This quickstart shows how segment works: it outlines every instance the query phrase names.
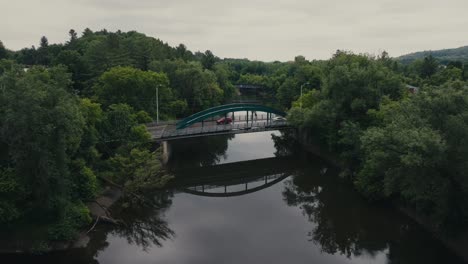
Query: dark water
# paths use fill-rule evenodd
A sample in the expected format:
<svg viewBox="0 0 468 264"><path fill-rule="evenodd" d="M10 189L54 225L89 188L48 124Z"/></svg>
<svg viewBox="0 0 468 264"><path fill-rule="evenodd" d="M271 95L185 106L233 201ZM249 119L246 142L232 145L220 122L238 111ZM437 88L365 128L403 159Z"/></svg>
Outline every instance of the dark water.
<svg viewBox="0 0 468 264"><path fill-rule="evenodd" d="M94 233L89 248L39 256L0 257L0 263L102 263L107 264L130 263L140 264L153 263L320 263L462 263L450 251L415 223L395 210L383 205L371 205L360 197L349 184L338 178L338 170L319 158L296 149L293 143L276 131L273 141L271 132L193 139L171 143L172 156L168 167L176 176L169 189L154 195L154 201L159 208L135 208L119 212L121 216L129 226L119 228L101 227Z"/></svg>

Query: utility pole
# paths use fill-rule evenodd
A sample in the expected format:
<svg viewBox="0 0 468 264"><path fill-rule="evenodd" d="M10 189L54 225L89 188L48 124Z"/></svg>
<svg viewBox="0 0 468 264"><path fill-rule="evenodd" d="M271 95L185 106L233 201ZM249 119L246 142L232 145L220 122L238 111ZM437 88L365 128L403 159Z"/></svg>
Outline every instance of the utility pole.
<svg viewBox="0 0 468 264"><path fill-rule="evenodd" d="M157 118L156 123L159 124L159 94L158 96L159 92L159 87L162 85L158 84L156 87L156 104Z"/></svg>
<svg viewBox="0 0 468 264"><path fill-rule="evenodd" d="M308 85L309 83L307 82L303 84L302 84L300 88L300 106L301 110L302 108L303 97L302 99L303 92L303 86L307 84Z"/></svg>

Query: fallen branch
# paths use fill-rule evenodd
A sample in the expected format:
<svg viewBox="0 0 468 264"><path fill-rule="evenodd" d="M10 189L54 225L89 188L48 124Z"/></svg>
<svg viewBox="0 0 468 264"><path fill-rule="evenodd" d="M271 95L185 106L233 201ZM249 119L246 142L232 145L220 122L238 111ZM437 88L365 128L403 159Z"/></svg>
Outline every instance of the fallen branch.
<svg viewBox="0 0 468 264"><path fill-rule="evenodd" d="M87 234L93 230L97 224L100 218L100 216L97 216L96 220L94 224L86 233Z"/></svg>

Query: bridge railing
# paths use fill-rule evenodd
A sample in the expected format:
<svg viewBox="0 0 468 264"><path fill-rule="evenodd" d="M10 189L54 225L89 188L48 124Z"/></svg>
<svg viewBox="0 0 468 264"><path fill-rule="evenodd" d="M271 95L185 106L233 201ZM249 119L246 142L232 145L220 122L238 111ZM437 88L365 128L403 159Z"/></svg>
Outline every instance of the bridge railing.
<svg viewBox="0 0 468 264"><path fill-rule="evenodd" d="M230 104L228 105L224 105L211 108L200 112L190 116L180 121L176 124L177 129L183 129L198 122L202 121L211 117L223 115L233 112L253 111L270 113L282 116L284 116L287 114L282 111L266 106L254 104Z"/></svg>
<svg viewBox="0 0 468 264"><path fill-rule="evenodd" d="M222 105L209 108L199 112L191 115L182 120L179 121L181 122L185 122L183 121L194 119L198 117L202 116L208 113L222 109L228 108L234 106L236 106L245 105L241 103L231 103L233 104Z"/></svg>
<svg viewBox="0 0 468 264"><path fill-rule="evenodd" d="M164 131L162 138L180 137L192 135L203 134L207 134L219 132L233 131L242 130L252 130L259 131L266 130L271 128L288 126L287 121L273 121L255 122L251 123L239 123L220 125L215 125L195 127L189 127L187 128L168 131Z"/></svg>

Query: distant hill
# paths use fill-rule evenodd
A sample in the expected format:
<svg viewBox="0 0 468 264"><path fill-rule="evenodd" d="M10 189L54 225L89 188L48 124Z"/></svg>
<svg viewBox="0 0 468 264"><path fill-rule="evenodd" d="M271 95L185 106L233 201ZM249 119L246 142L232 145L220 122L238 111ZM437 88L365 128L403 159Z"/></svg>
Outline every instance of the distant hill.
<svg viewBox="0 0 468 264"><path fill-rule="evenodd" d="M468 62L468 46L458 48L429 51L424 51L420 52L412 53L398 57L397 59L404 63L409 63L417 59L421 59L430 54L442 63L446 63L450 61L459 61Z"/></svg>

